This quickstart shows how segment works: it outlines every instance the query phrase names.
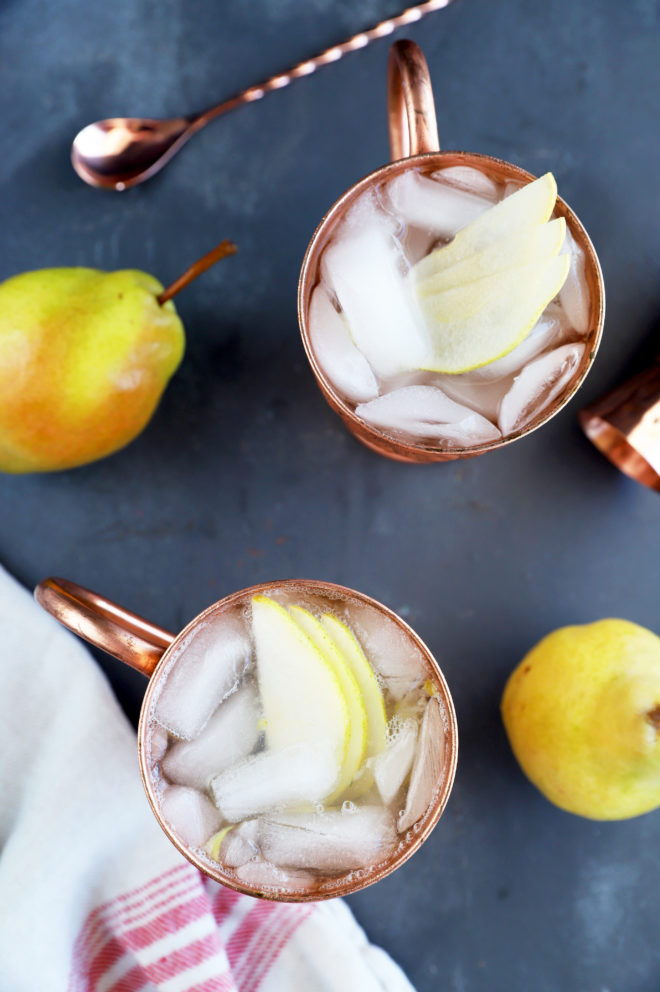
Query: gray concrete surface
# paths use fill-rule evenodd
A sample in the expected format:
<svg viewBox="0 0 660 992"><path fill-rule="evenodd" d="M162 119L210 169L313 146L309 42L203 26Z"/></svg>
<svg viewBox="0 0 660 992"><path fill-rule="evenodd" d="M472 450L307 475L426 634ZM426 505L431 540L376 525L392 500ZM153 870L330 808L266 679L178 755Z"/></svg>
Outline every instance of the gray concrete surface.
<svg viewBox="0 0 660 992"><path fill-rule="evenodd" d="M660 986L660 812L620 824L596 824L553 809L524 779L508 748L497 711L503 683L524 652L552 627L618 615L658 629L658 532L660 497L619 475L586 441L576 425L576 410L628 373L657 337L660 243L658 88L660 81L660 4L655 0L460 1L405 31L425 49L433 78L442 146L497 154L539 174L549 169L593 237L605 274L609 309L601 352L577 399L539 433L494 455L444 466L413 467L387 462L356 443L322 400L304 358L296 322L296 283L302 256L318 219L345 187L387 160L385 78L388 41L383 41L220 121L195 138L159 178L123 195L92 190L75 178L68 161L69 142L82 124L112 114L170 115L207 105L397 11L394 0L254 0L249 4L175 0L116 0L112 5L80 0L6 0L0 8L0 279L25 269L72 264L145 268L167 282L222 237L235 238L241 252L201 278L177 303L188 331L188 353L149 427L135 443L108 460L65 474L0 478L0 560L30 587L47 574L62 574L98 590L173 630L215 599L259 580L298 576L332 579L365 591L403 614L437 653L455 696L462 742L456 785L444 818L422 850L393 877L349 900L367 934L399 960L420 992L655 992ZM136 673L98 656L128 714L135 721L144 684Z"/></svg>

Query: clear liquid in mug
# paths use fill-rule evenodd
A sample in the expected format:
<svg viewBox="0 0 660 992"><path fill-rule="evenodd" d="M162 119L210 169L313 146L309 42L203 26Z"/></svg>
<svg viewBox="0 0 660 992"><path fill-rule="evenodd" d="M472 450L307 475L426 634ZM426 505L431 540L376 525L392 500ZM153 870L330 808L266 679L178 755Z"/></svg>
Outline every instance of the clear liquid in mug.
<svg viewBox="0 0 660 992"><path fill-rule="evenodd" d="M176 649L155 689L147 715L146 762L159 812L174 834L209 870L268 895L322 897L348 881L368 884L369 877L410 848L434 809L434 802L448 779L450 721L437 680L418 645L404 629L374 607L354 598L329 595L299 584L270 588L266 596L243 599L206 617ZM300 663L299 678L291 679L292 656Z"/></svg>
<svg viewBox="0 0 660 992"><path fill-rule="evenodd" d="M424 354L428 328L413 287L415 266L496 204L521 188L522 183L499 183L474 167L453 166L442 169L415 167L361 193L333 229L319 257L308 320L310 344L318 364L339 395L361 420L383 433L408 442L420 442L448 450L465 449L495 442L524 430L558 398L580 374L590 325L591 298L585 275L585 255L567 227L561 252L571 258L567 279L557 296L550 302L523 341L509 353L478 368L457 374L431 372L415 366L418 357Z"/></svg>

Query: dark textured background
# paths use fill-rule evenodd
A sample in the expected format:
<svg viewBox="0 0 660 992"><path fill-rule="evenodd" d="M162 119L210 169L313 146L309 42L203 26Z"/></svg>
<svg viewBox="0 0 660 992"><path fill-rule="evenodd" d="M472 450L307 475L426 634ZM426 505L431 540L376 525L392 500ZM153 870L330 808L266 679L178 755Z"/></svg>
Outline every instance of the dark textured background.
<svg viewBox="0 0 660 992"><path fill-rule="evenodd" d="M344 189L388 158L385 104L387 39L208 127L154 181L122 195L91 190L74 177L67 148L80 125L111 114L171 115L205 106L399 10L395 0L257 0L246 3L157 0L5 0L0 7L0 279L25 269L57 265L145 268L167 282L224 236L236 239L241 252L204 276L177 301L188 331L188 353L147 431L123 453L63 475L0 478L0 559L30 587L47 574L61 574L98 589L173 631L216 598L257 581L296 576L336 580L375 596L406 617L438 655L456 699L462 747L455 788L443 820L421 851L394 876L349 900L368 935L401 962L420 992L656 992L660 986L660 812L621 824L594 824L553 809L523 778L508 749L497 710L504 679L526 650L553 627L617 614L659 630L658 601L660 497L619 475L586 441L576 425L576 410L630 371L651 342L659 302L659 0L509 0L461 0L404 32L422 44L432 72L442 146L495 154L539 174L549 169L592 236L605 273L609 310L600 355L578 398L540 432L497 453L464 463L419 467L390 463L355 443L324 403L305 362L296 322L296 281L304 249L320 216ZM139 674L99 657L132 720L145 685Z"/></svg>

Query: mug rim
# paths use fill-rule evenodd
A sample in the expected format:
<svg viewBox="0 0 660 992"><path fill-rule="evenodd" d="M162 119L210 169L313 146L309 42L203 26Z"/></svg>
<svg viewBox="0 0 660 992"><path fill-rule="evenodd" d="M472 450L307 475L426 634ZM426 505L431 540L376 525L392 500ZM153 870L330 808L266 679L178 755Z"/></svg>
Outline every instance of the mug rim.
<svg viewBox="0 0 660 992"><path fill-rule="evenodd" d="M161 828L180 853L199 870L216 882L243 894L278 902L315 902L351 894L372 885L394 872L414 854L434 829L444 811L453 787L458 759L458 729L455 709L449 686L437 660L426 644L405 620L388 607L368 595L336 583L320 580L284 579L256 584L234 592L210 605L188 623L167 648L151 676L141 705L137 734L140 775L151 808ZM154 696L172 656L184 639L209 617L230 608L248 597L279 589L300 587L312 591L338 593L372 607L389 618L410 638L421 653L428 671L439 690L447 718L446 735L446 751L442 782L428 810L403 836L403 841L413 831L413 836L398 855L370 868L344 873L353 876L348 882L342 875L334 881L330 878L321 882L321 888L311 892L290 893L251 886L225 871L220 864L216 868L183 843L165 821L159 810L148 758L149 715Z"/></svg>
<svg viewBox="0 0 660 992"><path fill-rule="evenodd" d="M403 438L395 433L373 427L357 416L351 405L344 399L316 360L309 335L309 303L313 291L320 282L317 276L321 244L334 227L347 207L369 188L393 176L424 165L431 160L443 160L443 165L472 165L476 162L487 165L501 173L507 172L506 180L530 182L537 178L527 170L503 159L481 153L452 150L427 152L390 162L374 170L348 188L327 210L317 225L307 246L299 274L297 303L299 328L305 352L318 386L328 404L357 438L378 453L401 461L428 462L446 461L477 456L503 447L532 433L559 413L580 388L592 366L602 339L605 313L605 291L602 270L593 244L584 226L570 206L558 194L553 214L564 217L572 235L585 255L585 274L590 294L590 327L581 340L585 343L585 351L577 373L555 400L527 425L504 437L485 443L468 447L442 447L440 443Z"/></svg>

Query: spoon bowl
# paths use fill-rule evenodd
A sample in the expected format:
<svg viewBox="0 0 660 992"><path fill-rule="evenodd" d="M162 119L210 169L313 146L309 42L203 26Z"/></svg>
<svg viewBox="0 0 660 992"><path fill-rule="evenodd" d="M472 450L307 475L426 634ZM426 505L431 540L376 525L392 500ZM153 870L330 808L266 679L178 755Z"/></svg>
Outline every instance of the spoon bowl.
<svg viewBox="0 0 660 992"><path fill-rule="evenodd" d="M320 67L338 61L347 53L361 49L374 40L387 36L399 27L416 22L426 15L449 5L453 0L425 0L378 24L369 30L361 32L280 74L271 77L262 83L244 90L228 100L194 115L161 120L148 118L107 118L84 127L73 140L71 159L75 171L87 184L101 188L123 190L150 178L164 166L192 135L218 116L241 105L261 99L267 93L287 86L295 79L312 74Z"/></svg>
<svg viewBox="0 0 660 992"><path fill-rule="evenodd" d="M143 118L110 118L88 125L79 132L72 145L71 160L75 171L85 182L96 187L122 190L141 182L160 170L193 133L194 118L180 117L166 120Z"/></svg>

